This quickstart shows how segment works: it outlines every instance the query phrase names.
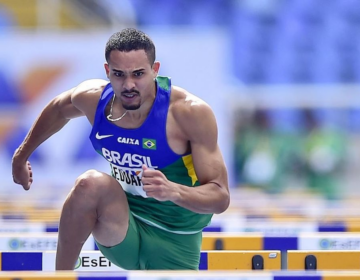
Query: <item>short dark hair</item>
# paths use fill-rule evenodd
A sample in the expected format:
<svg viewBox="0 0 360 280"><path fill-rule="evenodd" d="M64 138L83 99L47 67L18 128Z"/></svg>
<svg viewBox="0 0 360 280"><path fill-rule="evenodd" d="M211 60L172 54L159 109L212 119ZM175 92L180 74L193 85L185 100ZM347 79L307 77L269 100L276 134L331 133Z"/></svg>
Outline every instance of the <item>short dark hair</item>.
<svg viewBox="0 0 360 280"><path fill-rule="evenodd" d="M133 28L126 28L119 32L114 33L109 39L106 45L105 52L105 58L108 63L111 51L116 50L127 52L134 50L144 50L147 55L149 61L151 65L155 62L155 46L153 42L148 35L141 31Z"/></svg>

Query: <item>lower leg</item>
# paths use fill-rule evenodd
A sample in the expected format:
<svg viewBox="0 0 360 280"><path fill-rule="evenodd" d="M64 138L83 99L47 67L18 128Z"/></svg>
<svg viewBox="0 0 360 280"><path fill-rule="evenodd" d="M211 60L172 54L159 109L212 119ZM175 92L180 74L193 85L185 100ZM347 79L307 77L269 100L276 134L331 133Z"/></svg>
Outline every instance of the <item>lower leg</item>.
<svg viewBox="0 0 360 280"><path fill-rule="evenodd" d="M87 201L88 197L85 198L85 192L79 188L74 188L67 198L64 204L61 215L59 227L59 232L56 259L56 270L73 270L78 257L84 243L87 239L92 231L97 220L96 209L92 204L91 201Z"/></svg>
<svg viewBox="0 0 360 280"><path fill-rule="evenodd" d="M73 270L83 245L91 233L102 245L110 247L120 243L125 237L127 232L129 215L127 199L125 194L121 187L115 179L104 173L95 170L91 170L86 172L77 179L75 186L70 193L65 202L62 211L60 221L58 243L56 258L56 270Z"/></svg>

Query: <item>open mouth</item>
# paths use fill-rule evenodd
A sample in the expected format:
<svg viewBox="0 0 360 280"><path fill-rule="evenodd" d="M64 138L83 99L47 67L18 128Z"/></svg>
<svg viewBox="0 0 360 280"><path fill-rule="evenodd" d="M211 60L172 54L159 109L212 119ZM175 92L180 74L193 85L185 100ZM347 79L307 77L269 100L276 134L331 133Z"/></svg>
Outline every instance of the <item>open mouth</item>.
<svg viewBox="0 0 360 280"><path fill-rule="evenodd" d="M123 97L127 99L131 99L139 95L136 93L123 93L122 96Z"/></svg>

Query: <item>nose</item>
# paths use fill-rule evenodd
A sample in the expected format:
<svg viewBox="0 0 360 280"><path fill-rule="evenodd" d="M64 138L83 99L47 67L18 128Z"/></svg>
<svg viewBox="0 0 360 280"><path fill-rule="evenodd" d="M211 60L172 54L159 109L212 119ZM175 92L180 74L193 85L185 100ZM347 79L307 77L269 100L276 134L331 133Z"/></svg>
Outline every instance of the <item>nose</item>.
<svg viewBox="0 0 360 280"><path fill-rule="evenodd" d="M129 91L133 91L131 90L135 89L135 84L132 78L128 77L126 78L125 79L123 85L124 90Z"/></svg>

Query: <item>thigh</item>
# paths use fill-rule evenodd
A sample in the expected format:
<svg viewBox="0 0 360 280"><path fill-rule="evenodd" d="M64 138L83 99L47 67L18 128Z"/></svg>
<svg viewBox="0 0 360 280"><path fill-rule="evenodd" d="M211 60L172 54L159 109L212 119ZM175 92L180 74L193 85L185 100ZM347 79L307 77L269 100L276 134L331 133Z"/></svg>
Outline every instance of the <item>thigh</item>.
<svg viewBox="0 0 360 280"><path fill-rule="evenodd" d="M202 237L202 233L190 234L188 235L171 233L143 223L139 224L140 229L139 229L141 237L140 260L140 269L157 270L198 270L199 265L201 245Z"/></svg>
<svg viewBox="0 0 360 280"><path fill-rule="evenodd" d="M98 247L102 254L114 264L124 269L131 270L136 270L140 268L139 261L140 241L140 237L137 224L129 210L129 223L127 232L125 237L123 241L117 245L111 247L107 247L100 244L96 241Z"/></svg>
<svg viewBox="0 0 360 280"><path fill-rule="evenodd" d="M92 233L95 239L101 244L108 247L116 245L123 241L128 230L129 218L129 207L126 195L120 184L112 177L106 173L94 171L90 171L86 173L88 177L86 180L88 182L85 191L83 194L84 199L87 201L87 205L91 205L90 201L95 201L96 207L93 207L95 211L94 214L97 220L93 228Z"/></svg>

